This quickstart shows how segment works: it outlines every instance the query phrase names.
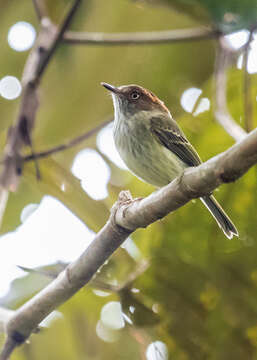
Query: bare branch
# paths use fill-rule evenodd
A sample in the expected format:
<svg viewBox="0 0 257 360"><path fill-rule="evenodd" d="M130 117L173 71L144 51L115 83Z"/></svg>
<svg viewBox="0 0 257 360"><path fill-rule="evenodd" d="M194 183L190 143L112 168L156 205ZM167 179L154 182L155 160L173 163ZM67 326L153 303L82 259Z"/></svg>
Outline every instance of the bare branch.
<svg viewBox="0 0 257 360"><path fill-rule="evenodd" d="M10 128L4 152L4 157L2 173L0 175L0 184L5 188L13 191L17 188L23 164L21 153L22 146L31 145L31 133L34 126L35 119L38 106L38 100L37 89L41 78L49 62L62 38L63 34L69 25L75 12L82 0L76 0L68 13L59 29L55 26L47 19L43 19L41 27L35 47L32 50L27 60L24 70L22 79L23 91L18 117L15 125Z"/></svg>
<svg viewBox="0 0 257 360"><path fill-rule="evenodd" d="M164 31L146 32L120 33L78 32L69 31L65 32L64 37L65 42L70 44L74 44L101 45L137 45L161 43L166 43L188 41L195 41L216 38L221 34L218 31L207 27L201 27L199 28L188 29L170 30Z"/></svg>
<svg viewBox="0 0 257 360"><path fill-rule="evenodd" d="M82 287L89 282L97 271L117 248L121 245L130 234L138 228L145 227L182 206L192 199L207 195L220 185L237 180L242 175L252 166L257 163L257 128L242 140L223 153L196 167L187 169L182 176L176 179L171 183L141 201L134 201L129 193L124 191L120 193L118 201L113 208L109 220L96 236L90 245L79 258L68 266L62 273L40 292L17 310L7 323L7 343L12 345L12 350L22 342L26 340L42 320L57 307L69 299ZM8 359L2 355L1 360Z"/></svg>
<svg viewBox="0 0 257 360"><path fill-rule="evenodd" d="M41 21L43 18L47 18L48 16L46 9L46 7L44 1L40 0L32 0L33 2L33 6L34 4L35 11L39 20Z"/></svg>
<svg viewBox="0 0 257 360"><path fill-rule="evenodd" d="M25 162L41 158L47 157L56 153L59 152L66 150L77 145L83 141L87 139L96 133L111 122L111 120L109 120L102 123L96 127L85 133L73 139L66 143L59 145L48 150L32 154L24 157L23 160Z"/></svg>
<svg viewBox="0 0 257 360"><path fill-rule="evenodd" d="M214 114L217 121L225 130L231 137L238 141L245 137L246 133L242 127L236 123L236 122L232 117L227 107L227 81L226 70L230 63L233 54L230 53L226 43L225 45L222 38L220 41L220 45L217 51L215 69L215 99Z"/></svg>
<svg viewBox="0 0 257 360"><path fill-rule="evenodd" d="M66 31L70 24L77 9L82 1L83 0L76 0L68 13L63 20L59 29L56 33L55 39L54 40L43 58L43 61L40 63L36 73L38 80L39 80L48 64L56 49L60 43L63 37L64 32Z"/></svg>
<svg viewBox="0 0 257 360"><path fill-rule="evenodd" d="M6 342L5 343L2 351L0 355L0 360L8 360L14 350L18 345L18 342L13 340L12 338L7 338Z"/></svg>
<svg viewBox="0 0 257 360"><path fill-rule="evenodd" d="M253 129L253 111L251 93L251 79L250 75L248 71L248 63L251 41L252 43L254 29L252 29L249 34L249 37L245 47L243 59L244 79L243 86L244 92L243 90L244 98L244 111L245 129L248 133L249 132Z"/></svg>

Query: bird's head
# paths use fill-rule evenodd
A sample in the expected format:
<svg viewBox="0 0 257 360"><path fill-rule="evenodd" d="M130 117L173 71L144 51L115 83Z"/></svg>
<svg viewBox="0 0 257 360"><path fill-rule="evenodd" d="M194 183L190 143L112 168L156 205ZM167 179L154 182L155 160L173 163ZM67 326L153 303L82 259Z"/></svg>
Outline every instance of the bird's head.
<svg viewBox="0 0 257 360"><path fill-rule="evenodd" d="M148 90L140 86L136 85L128 85L116 87L112 85L102 82L101 85L111 92L113 100L115 110L116 114L120 114L127 117L131 117L139 112L144 111L162 112L166 114L170 112L169 111L164 104L158 97Z"/></svg>

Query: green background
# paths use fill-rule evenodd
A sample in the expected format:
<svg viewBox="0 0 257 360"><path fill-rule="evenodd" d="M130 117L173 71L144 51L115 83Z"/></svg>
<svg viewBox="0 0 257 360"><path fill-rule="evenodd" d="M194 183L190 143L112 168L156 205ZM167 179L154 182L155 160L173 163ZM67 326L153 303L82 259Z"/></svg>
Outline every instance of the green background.
<svg viewBox="0 0 257 360"><path fill-rule="evenodd" d="M129 289L103 297L97 296L88 285L59 309L65 316L37 335L33 335L30 342L14 352L13 359L144 359L146 347L158 339L168 345L169 359L257 359L257 301L256 168L252 168L245 176L235 183L222 186L215 194L237 226L241 237L228 241L199 201L191 202L165 218L143 230L139 230L132 236L150 267L132 284L141 291L135 294ZM60 45L43 78L40 88L40 104L33 139L37 152L62 143L95 127L113 114L111 101L100 84L101 80L117 85L135 83L150 89L163 100L198 151L202 159L206 160L230 147L234 142L213 119L213 73L216 44L215 39L174 44L134 46L82 46ZM203 24L212 24L227 32L252 26L257 17L256 1L211 0L163 1L96 0L83 3L73 23L73 30L113 32L148 31L197 27ZM114 165L106 158L112 170L108 198L102 201L94 201L81 189L79 181L71 174L70 168L75 155L85 147L96 148L95 135L87 141L74 148L39 162L43 180L39 182L35 179L33 164L26 164L18 191L10 196L1 231L13 231L19 224L21 210L29 203L38 203L44 194L49 194L59 199L92 229L97 232L105 223L109 215L109 210L123 187L115 186L113 180L118 177L127 181L125 187L136 197L149 195L154 189ZM0 65L0 78L9 73L20 78L29 52L15 53L8 45L6 38L10 26L21 20L28 21L38 30L39 26L31 1L0 1L1 50ZM97 337L95 329L103 305L112 300L121 301L123 311L129 315L133 323L118 331L116 341L108 344ZM9 295L1 302L4 306L15 308L27 300L49 281L44 275L30 273L26 278L13 282ZM113 278L124 283L139 265L120 248L97 277L105 284ZM228 73L228 104L233 117L243 125L243 71L233 68ZM184 111L180 104L181 95L190 86L203 89L201 96L211 100L211 109L195 117ZM0 98L0 144L3 149L8 127L15 121L20 100L10 101ZM59 23L72 1L48 1L47 5L51 19ZM255 123L256 113L257 76L253 73L251 92ZM135 306L134 315L128 312L129 306ZM60 191L64 182L67 190Z"/></svg>

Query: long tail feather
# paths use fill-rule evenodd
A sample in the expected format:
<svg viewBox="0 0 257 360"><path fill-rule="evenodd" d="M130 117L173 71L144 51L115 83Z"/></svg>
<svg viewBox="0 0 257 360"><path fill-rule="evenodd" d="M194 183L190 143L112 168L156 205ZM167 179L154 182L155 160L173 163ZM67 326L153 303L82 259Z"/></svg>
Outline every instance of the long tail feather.
<svg viewBox="0 0 257 360"><path fill-rule="evenodd" d="M230 239L234 236L238 236L238 232L236 228L228 216L213 196L206 196L201 198L201 200L210 212L215 219L219 226L223 231L226 236Z"/></svg>

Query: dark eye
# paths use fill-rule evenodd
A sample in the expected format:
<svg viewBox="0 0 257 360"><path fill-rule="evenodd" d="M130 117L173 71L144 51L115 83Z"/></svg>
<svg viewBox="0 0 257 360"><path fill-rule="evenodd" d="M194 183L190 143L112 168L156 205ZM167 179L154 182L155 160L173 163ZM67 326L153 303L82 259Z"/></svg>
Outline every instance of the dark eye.
<svg viewBox="0 0 257 360"><path fill-rule="evenodd" d="M135 100L139 98L140 96L139 92L135 91L133 91L130 96L131 96L131 99Z"/></svg>

